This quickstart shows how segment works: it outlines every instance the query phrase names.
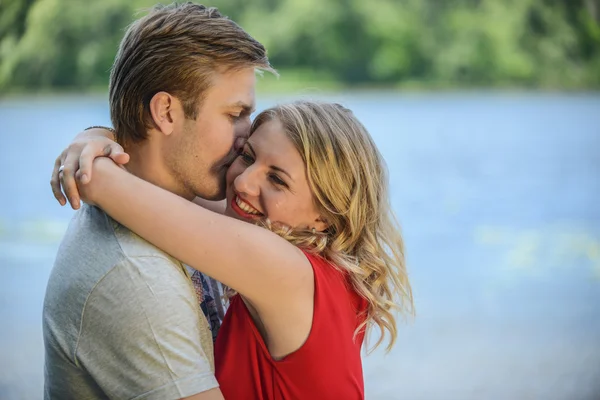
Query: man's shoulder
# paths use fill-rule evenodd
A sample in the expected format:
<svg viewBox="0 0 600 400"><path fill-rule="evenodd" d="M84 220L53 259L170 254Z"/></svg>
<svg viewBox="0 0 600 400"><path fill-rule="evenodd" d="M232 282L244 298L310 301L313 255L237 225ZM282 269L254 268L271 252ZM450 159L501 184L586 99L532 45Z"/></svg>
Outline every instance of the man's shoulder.
<svg viewBox="0 0 600 400"><path fill-rule="evenodd" d="M130 258L143 257L155 257L162 258L176 264L180 264L180 262L162 250L147 241L118 222L107 216L112 229L114 233L114 236L119 245L124 256Z"/></svg>
<svg viewBox="0 0 600 400"><path fill-rule="evenodd" d="M112 219L100 209L85 204L74 216L66 232L57 254L54 267L49 280L46 296L52 298L58 303L68 297L72 306L76 303L82 306L93 291L104 288L101 282L109 276L127 277L126 280L113 282L114 287L132 288L139 285L161 285L167 287L180 286L189 278L181 263L133 233Z"/></svg>
<svg viewBox="0 0 600 400"><path fill-rule="evenodd" d="M122 256L122 252L115 234L112 219L99 208L84 204L74 215L63 237L58 253L57 262L72 260L76 261L83 258L88 259L95 255L92 259L100 262L104 261L109 257L113 260L108 264L113 264Z"/></svg>
<svg viewBox="0 0 600 400"><path fill-rule="evenodd" d="M107 255L113 256L110 264L114 264L118 259L125 258L148 257L158 257L174 263L179 264L179 262L160 249L156 247L110 217L102 210L96 207L85 204L74 216L64 237L59 253L75 248L77 254L83 254L86 258L95 253L100 256L99 260L105 259ZM67 254L72 257L76 254Z"/></svg>
<svg viewBox="0 0 600 400"><path fill-rule="evenodd" d="M110 270L122 260L124 256L107 215L98 208L85 204L74 215L63 237L55 259L54 266L49 279L46 297L59 303L68 298L72 307L76 304L81 306L92 289Z"/></svg>

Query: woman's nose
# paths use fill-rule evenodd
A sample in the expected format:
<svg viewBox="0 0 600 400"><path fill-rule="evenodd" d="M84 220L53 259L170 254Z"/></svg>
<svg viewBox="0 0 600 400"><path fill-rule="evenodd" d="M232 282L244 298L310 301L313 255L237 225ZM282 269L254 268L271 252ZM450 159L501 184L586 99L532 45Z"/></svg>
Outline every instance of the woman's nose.
<svg viewBox="0 0 600 400"><path fill-rule="evenodd" d="M235 178L234 183L234 187L237 192L256 197L260 194L260 186L258 180L258 172L254 167L250 166L242 173Z"/></svg>

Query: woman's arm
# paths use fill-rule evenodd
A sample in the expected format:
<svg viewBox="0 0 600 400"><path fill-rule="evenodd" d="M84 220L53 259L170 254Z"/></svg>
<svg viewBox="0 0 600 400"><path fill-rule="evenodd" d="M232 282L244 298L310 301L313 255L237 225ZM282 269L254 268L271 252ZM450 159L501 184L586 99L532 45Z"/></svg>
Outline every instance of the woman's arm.
<svg viewBox="0 0 600 400"><path fill-rule="evenodd" d="M224 214L226 207L226 202L225 200L215 201L211 201L198 197L197 197L192 201L196 204L219 214Z"/></svg>
<svg viewBox="0 0 600 400"><path fill-rule="evenodd" d="M240 293L258 307L276 304L280 307L291 301L306 301L307 296L312 296L314 288L313 272L310 263L300 250L275 234L263 228L209 211L178 196L134 176L115 165L113 161L104 157L94 160L94 179L87 184L79 185L84 200L98 205L113 218L169 254L229 286Z"/></svg>

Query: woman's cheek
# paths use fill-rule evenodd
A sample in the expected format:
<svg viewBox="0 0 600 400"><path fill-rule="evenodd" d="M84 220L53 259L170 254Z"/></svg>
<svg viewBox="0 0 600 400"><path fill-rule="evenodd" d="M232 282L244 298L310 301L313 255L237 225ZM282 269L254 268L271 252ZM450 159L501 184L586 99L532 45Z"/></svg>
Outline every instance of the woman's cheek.
<svg viewBox="0 0 600 400"><path fill-rule="evenodd" d="M234 160L234 161L227 171L227 181L229 184L233 182L233 180L243 172L243 167L240 165L242 164L239 157Z"/></svg>

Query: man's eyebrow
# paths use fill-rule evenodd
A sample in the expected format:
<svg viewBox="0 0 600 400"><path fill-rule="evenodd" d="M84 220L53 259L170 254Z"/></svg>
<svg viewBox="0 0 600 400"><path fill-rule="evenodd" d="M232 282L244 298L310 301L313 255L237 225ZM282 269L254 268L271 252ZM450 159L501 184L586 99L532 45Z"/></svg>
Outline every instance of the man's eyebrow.
<svg viewBox="0 0 600 400"><path fill-rule="evenodd" d="M274 170L283 173L289 177L293 182L294 180L290 174L288 172L281 168L273 165L270 165L269 167ZM256 157L256 152L253 147L250 141L246 141L246 143L255 157Z"/></svg>

